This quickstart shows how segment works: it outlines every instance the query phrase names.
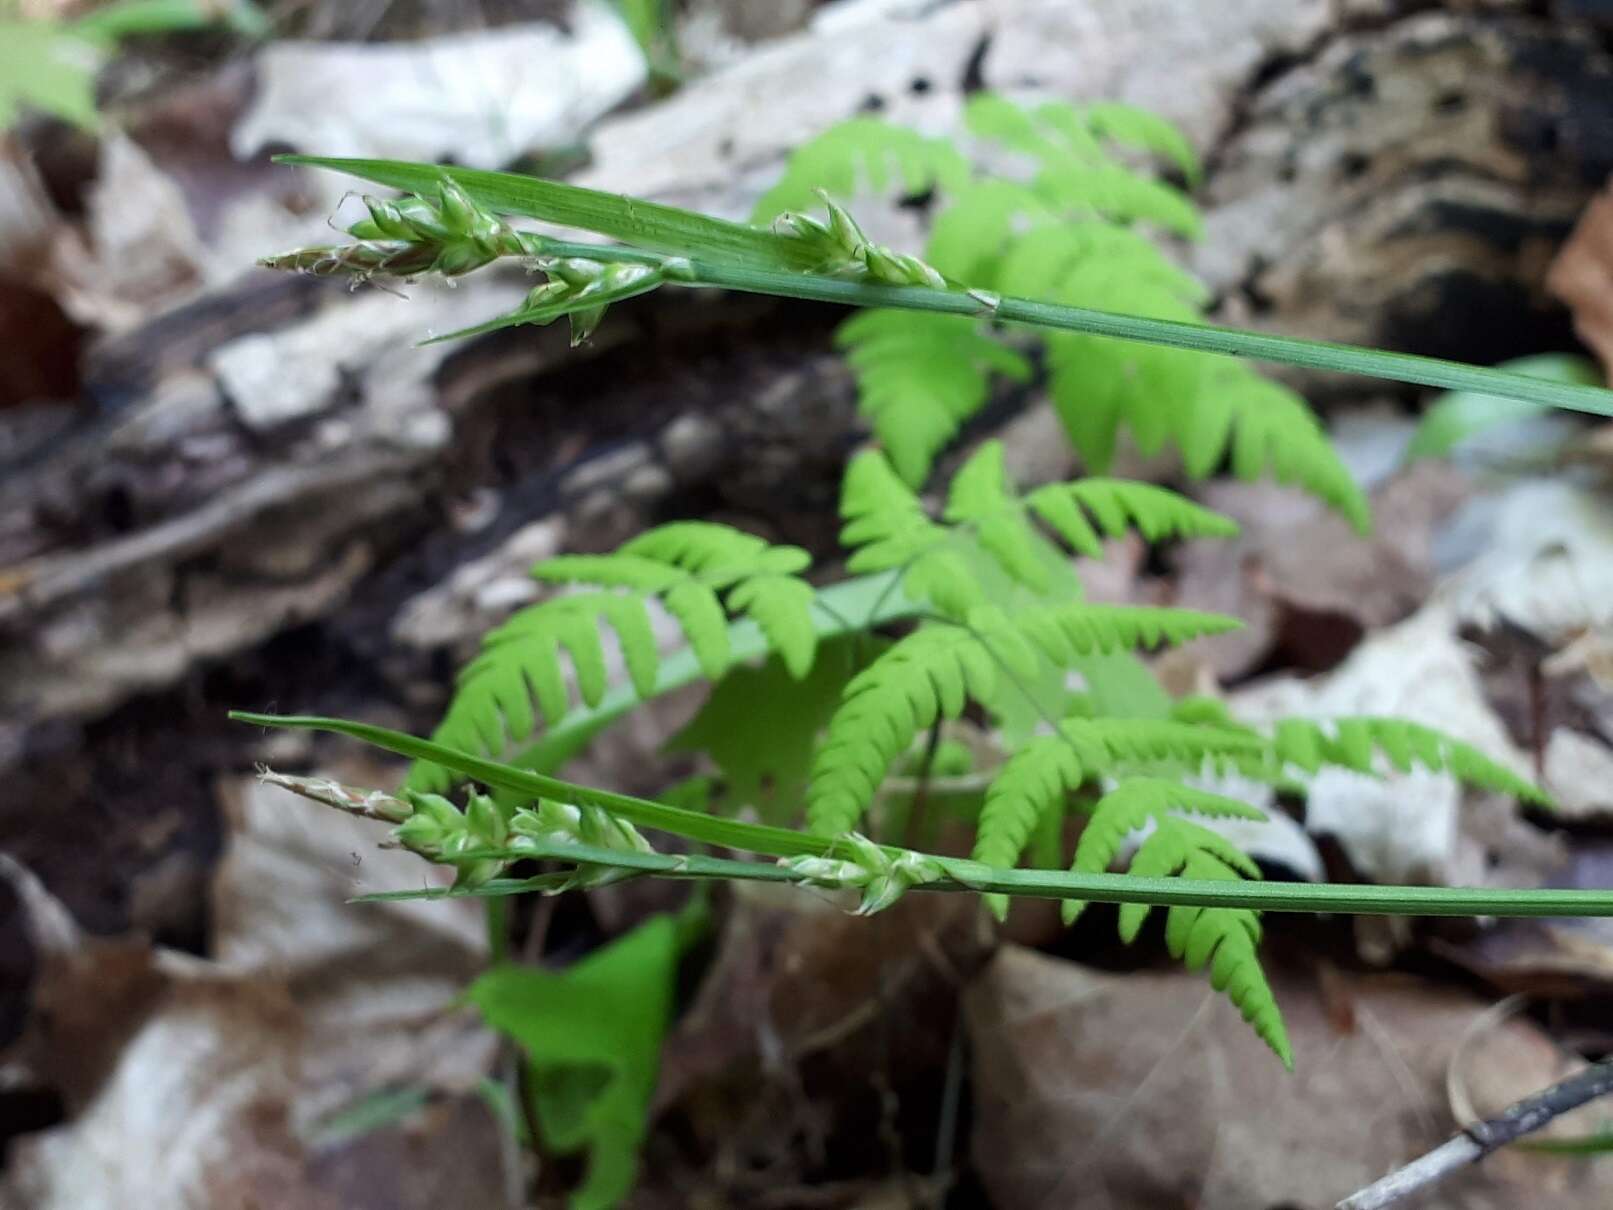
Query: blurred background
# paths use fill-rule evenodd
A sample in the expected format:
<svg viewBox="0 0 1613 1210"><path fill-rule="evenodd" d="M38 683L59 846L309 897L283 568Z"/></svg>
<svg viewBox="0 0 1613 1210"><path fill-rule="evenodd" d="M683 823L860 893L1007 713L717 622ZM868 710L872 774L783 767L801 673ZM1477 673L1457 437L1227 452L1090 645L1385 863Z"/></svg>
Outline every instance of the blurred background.
<svg viewBox="0 0 1613 1210"><path fill-rule="evenodd" d="M832 558L839 472L865 433L828 307L712 292L660 293L621 307L577 349L561 325L418 347L515 304L531 283L517 270L394 291L254 269L258 256L327 241L350 182L270 163L274 152L386 157L528 171L744 220L796 145L858 112L948 133L971 93L1133 102L1178 122L1205 162L1203 239L1177 249L1227 323L1492 364L1518 358L1603 382L1613 341L1613 5L1600 0L772 0L186 0L107 4L25 0L0 7L0 934L0 1206L379 1207L561 1205L584 1164L575 1155L522 1153L516 1049L457 1000L489 958L481 910L470 902L351 907L353 893L420 884L420 862L376 847L382 832L257 784L257 764L392 785L401 771L345 744L229 724L229 708L343 715L427 734L484 632L540 593L526 567L558 551L600 551L666 519L711 518ZM1613 931L1605 924L1271 920L1271 971L1301 1058L1294 1077L1248 1048L1235 1015L1154 951L1120 951L1103 911L1066 935L1032 911L993 934L966 903L912 903L865 923L815 898L719 893L684 960L632 1206L1323 1207L1444 1136L1471 1106L1489 1111L1612 1049ZM1564 809L1550 820L1433 777L1338 790L1255 849L1281 876L1481 885L1613 886L1613 433L1585 417L1539 414L1428 437L1430 392L1295 371L1373 502L1378 528L1362 538L1306 496L1269 484L1193 488L1244 526L1236 542L1184 543L1158 556L1121 541L1086 576L1094 596L1232 611L1248 629L1174 654L1162 673L1176 689L1220 693L1255 715L1315 702L1434 723L1548 785ZM682 899L679 891L630 885L515 909L526 959L557 971ZM1595 1159L1510 1154L1418 1205L1606 1207L1613 1175ZM702 767L662 745L701 705L698 690L659 700L567 766L573 779L653 794ZM1000 436L1022 484L1078 471L1039 388L995 396L968 436ZM855 211L878 239L919 247L925 208L873 198ZM1181 485L1170 461L1127 456L1123 472Z"/></svg>

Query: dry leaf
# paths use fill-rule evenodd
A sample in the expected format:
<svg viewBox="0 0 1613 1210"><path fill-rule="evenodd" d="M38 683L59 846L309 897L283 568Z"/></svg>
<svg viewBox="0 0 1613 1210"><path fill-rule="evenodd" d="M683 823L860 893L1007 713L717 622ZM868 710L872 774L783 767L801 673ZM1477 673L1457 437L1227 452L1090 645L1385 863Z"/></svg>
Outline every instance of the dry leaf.
<svg viewBox="0 0 1613 1210"><path fill-rule="evenodd" d="M1573 316L1576 333L1595 353L1609 374L1613 376L1613 181L1593 199L1581 216L1550 268L1546 284L1551 293L1568 305Z"/></svg>
<svg viewBox="0 0 1613 1210"><path fill-rule="evenodd" d="M1296 1072L1287 1074L1230 1006L1195 973L1108 975L1019 948L1005 947L971 989L966 1002L974 1059L974 1159L993 1203L1021 1210L1076 1206L1091 1210L1191 1207L1200 1210L1322 1209L1439 1142L1456 1127L1445 1103L1445 1079L1456 1047L1486 1008L1468 994L1408 978L1338 976L1324 993L1318 979L1281 975L1273 980L1295 1047ZM1613 1200L1613 1170L1576 1161L1504 1154L1438 1188L1421 1210L1589 1210ZM1479 1111L1488 1113L1561 1077L1566 1069L1552 1043L1532 1025L1512 1020L1486 1035L1468 1054L1459 1072Z"/></svg>
<svg viewBox="0 0 1613 1210"><path fill-rule="evenodd" d="M1275 654L1287 665L1311 669L1331 668L1370 630L1396 622L1413 612L1433 589L1432 536L1436 523L1454 508L1467 489L1464 478L1446 466L1426 462L1405 470L1373 494L1374 532L1367 538L1354 533L1344 520L1297 491L1270 484L1214 483L1197 494L1204 504L1234 518L1243 530L1237 539L1187 542L1178 557L1179 577L1174 604L1229 613L1246 621L1245 630L1193 643L1190 650L1203 651L1222 679L1246 673Z"/></svg>
<svg viewBox="0 0 1613 1210"><path fill-rule="evenodd" d="M593 121L629 97L646 80L645 58L622 20L610 6L586 3L570 14L570 34L551 24L529 24L440 37L413 43L359 43L275 42L260 54L258 99L234 131L232 146L243 159L272 144L328 155L438 161L448 158L470 167L502 168L523 154L569 146Z"/></svg>

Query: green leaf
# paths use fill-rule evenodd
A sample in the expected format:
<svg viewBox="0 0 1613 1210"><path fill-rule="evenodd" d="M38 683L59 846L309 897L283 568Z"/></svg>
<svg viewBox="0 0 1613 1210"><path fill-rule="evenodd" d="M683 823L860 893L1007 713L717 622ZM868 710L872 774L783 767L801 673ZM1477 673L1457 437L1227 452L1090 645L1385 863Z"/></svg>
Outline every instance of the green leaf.
<svg viewBox="0 0 1613 1210"><path fill-rule="evenodd" d="M223 24L246 36L262 36L270 32L270 22L263 12L249 0L230 0L223 5L195 0L118 0L98 7L71 23L72 31L82 36L109 42L125 37L210 28Z"/></svg>
<svg viewBox="0 0 1613 1210"><path fill-rule="evenodd" d="M1550 409L1545 403L1526 403L1500 396L1473 391L1444 392L1430 404L1405 451L1404 462L1449 455L1456 447L1488 431ZM1542 380L1589 386L1601 385L1601 374L1595 363L1580 355L1555 353L1520 358L1502 363L1496 368Z"/></svg>
<svg viewBox="0 0 1613 1210"><path fill-rule="evenodd" d="M738 268L799 270L809 268L818 258L816 251L799 239L657 203L519 174L388 160L287 155L276 161L337 170L391 188L418 194L431 193L445 175L461 186L476 204L496 214L534 218L618 240L633 247L680 256L708 256Z"/></svg>
<svg viewBox="0 0 1613 1210"><path fill-rule="evenodd" d="M874 308L852 316L835 331L836 346L844 350L858 385L858 408L886 448L893 465L907 483L916 486L924 481L938 452L987 401L993 373L1021 383L1029 378L1030 366L1021 355L996 341L975 321L959 317Z"/></svg>
<svg viewBox="0 0 1613 1210"><path fill-rule="evenodd" d="M903 196L919 196L938 186L951 191L967 183L971 166L948 140L931 137L872 117L863 116L843 121L793 151L783 177L758 202L752 214L753 222L764 223L787 211L804 211L818 207L818 189L846 201L864 190L885 194L898 185Z"/></svg>
<svg viewBox="0 0 1613 1210"><path fill-rule="evenodd" d="M678 928L672 916L658 916L560 972L506 965L486 973L469 988L465 997L478 1008L489 1025L518 1042L532 1067L534 1108L545 1147L561 1154L588 1151L587 1174L568 1199L573 1210L606 1210L619 1204L633 1189L658 1071L662 1042L669 1024L679 948Z"/></svg>
<svg viewBox="0 0 1613 1210"><path fill-rule="evenodd" d="M97 129L101 121L95 103L94 82L104 54L93 42L53 23L0 21L0 131L14 124L24 108L34 108L89 130Z"/></svg>
<svg viewBox="0 0 1613 1210"><path fill-rule="evenodd" d="M776 654L757 667L734 667L714 688L698 715L666 743L668 752L704 751L717 764L724 784L715 806L728 813L752 805L764 821L783 824L799 818L817 734L827 725L847 681L854 672L858 637L848 637L825 643L807 675L799 680Z"/></svg>

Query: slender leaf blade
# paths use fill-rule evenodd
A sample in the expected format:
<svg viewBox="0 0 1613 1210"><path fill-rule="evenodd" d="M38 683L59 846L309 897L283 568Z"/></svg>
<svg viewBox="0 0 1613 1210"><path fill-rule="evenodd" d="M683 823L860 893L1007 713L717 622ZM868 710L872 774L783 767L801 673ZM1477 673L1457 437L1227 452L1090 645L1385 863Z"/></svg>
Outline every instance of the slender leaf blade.
<svg viewBox="0 0 1613 1210"><path fill-rule="evenodd" d="M521 174L382 159L284 155L277 162L330 169L402 191L429 195L445 176L461 186L475 203L495 213L536 219L599 234L631 246L679 256L710 257L736 267L800 270L812 266L820 256L797 238L653 202Z"/></svg>

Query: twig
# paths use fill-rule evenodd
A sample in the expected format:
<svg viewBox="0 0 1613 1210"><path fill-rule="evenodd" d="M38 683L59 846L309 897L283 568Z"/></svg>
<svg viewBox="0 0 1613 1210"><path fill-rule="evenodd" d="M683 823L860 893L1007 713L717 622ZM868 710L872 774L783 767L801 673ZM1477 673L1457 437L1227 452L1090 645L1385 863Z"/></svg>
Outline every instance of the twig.
<svg viewBox="0 0 1613 1210"><path fill-rule="evenodd" d="M1335 1210L1376 1210L1393 1205L1420 1188L1437 1181L1525 1135L1539 1130L1561 1115L1599 1097L1613 1093L1613 1061L1604 1061L1511 1105L1496 1116L1472 1125L1434 1150L1338 1203Z"/></svg>

